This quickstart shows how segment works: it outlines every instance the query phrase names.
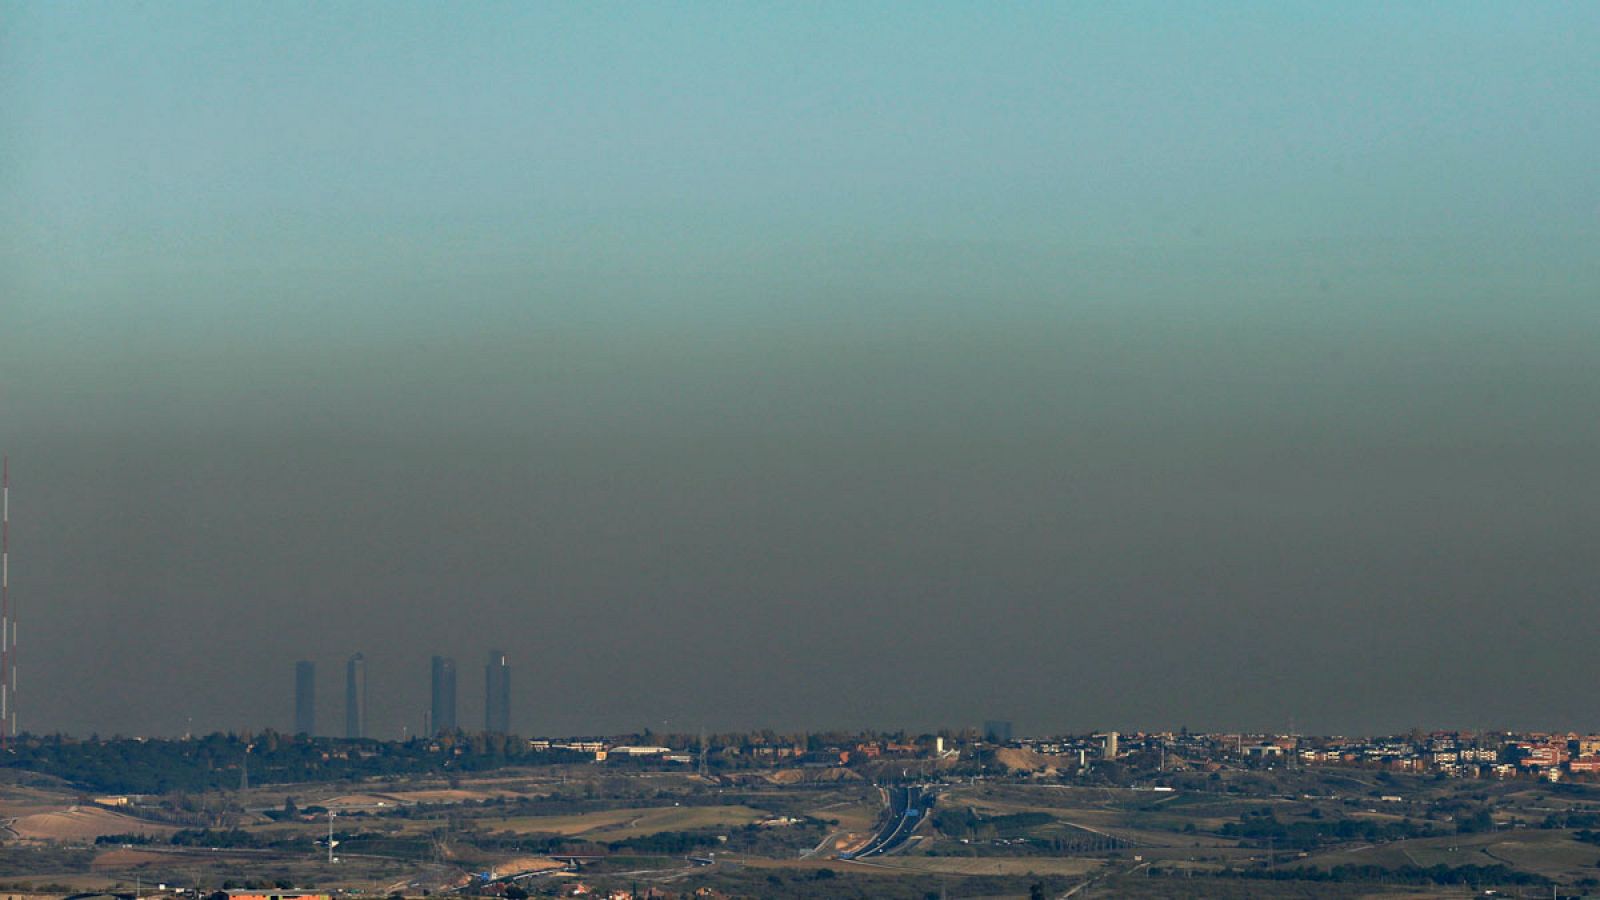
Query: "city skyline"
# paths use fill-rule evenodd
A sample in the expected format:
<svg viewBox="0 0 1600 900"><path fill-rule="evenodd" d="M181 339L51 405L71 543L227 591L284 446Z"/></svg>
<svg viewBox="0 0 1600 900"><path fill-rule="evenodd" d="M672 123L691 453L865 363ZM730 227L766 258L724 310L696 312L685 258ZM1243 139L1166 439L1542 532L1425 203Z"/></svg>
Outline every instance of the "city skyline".
<svg viewBox="0 0 1600 900"><path fill-rule="evenodd" d="M460 728L457 670L454 658L436 655L430 658L427 705L419 722L397 722L400 735L445 731ZM490 650L484 670L484 701L482 716L484 730L493 733L512 733L511 675L508 656L502 650ZM372 735L368 725L367 655L357 651L346 658L342 695L343 737L350 739L378 738L390 740L393 736ZM333 736L330 727L318 731L316 661L300 660L294 664L292 733L304 733L314 736Z"/></svg>
<svg viewBox="0 0 1600 900"><path fill-rule="evenodd" d="M0 1L0 863L6 900L687 899L1600 896L1600 651L1600 1L983 2L391 2Z"/></svg>
<svg viewBox="0 0 1600 900"><path fill-rule="evenodd" d="M517 668L509 724L548 733L675 728L926 727L1011 720L1019 731L1216 726L1362 732L1592 723L1600 452L1600 166L1600 4L912 4L796 6L7 4L0 49L0 449L9 459L8 606L30 633L5 694L22 732L165 734L294 725L287 673L297 659L321 664L316 728L341 733L340 666L365 653L367 734L392 739L438 715L466 728L490 721L475 675L487 648L504 647ZM433 655L465 664L449 704L432 696Z"/></svg>

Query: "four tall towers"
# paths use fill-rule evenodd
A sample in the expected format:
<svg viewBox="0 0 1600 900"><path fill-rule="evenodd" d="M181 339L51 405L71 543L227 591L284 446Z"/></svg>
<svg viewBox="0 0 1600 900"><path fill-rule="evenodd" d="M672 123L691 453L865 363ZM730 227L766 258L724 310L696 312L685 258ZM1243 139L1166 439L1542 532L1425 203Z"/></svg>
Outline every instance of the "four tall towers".
<svg viewBox="0 0 1600 900"><path fill-rule="evenodd" d="M17 734L16 690L17 686L17 625L9 594L9 458L0 458L0 746L6 746ZM506 655L497 649L491 652L485 670L485 731L500 733L510 733L510 669ZM431 733L456 730L456 666L453 657L433 656L431 676ZM356 739L368 737L368 711L365 655L358 652L346 661L345 737ZM316 666L314 661L302 660L295 663L294 731L298 734L316 735Z"/></svg>
<svg viewBox="0 0 1600 900"><path fill-rule="evenodd" d="M430 669L430 700L424 732L429 735L458 729L459 724L457 713L457 666L453 657L433 656ZM485 696L484 731L507 734L511 732L510 696L510 668L507 655L498 649L489 654L485 670ZM345 738L355 739L369 737L366 658L359 652L347 658L345 669ZM301 660L295 665L295 733L316 735L315 684L315 665L313 661Z"/></svg>

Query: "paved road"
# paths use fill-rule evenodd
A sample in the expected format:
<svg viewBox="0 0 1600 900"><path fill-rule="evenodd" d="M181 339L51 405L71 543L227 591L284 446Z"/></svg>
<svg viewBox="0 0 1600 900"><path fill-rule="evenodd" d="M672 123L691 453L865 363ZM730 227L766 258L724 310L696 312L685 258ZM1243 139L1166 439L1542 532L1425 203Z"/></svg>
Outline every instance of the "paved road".
<svg viewBox="0 0 1600 900"><path fill-rule="evenodd" d="M877 834L860 850L852 854L841 854L841 858L862 859L891 852L903 845L928 813L933 801L933 795L922 787L911 786L907 787L892 787L887 790L889 801L889 815Z"/></svg>
<svg viewBox="0 0 1600 900"><path fill-rule="evenodd" d="M809 859L823 853L827 848L837 846L837 842L848 834L848 832L842 831L836 831L828 834L821 840L817 846L801 855L800 859Z"/></svg>
<svg viewBox="0 0 1600 900"><path fill-rule="evenodd" d="M1087 888L1113 874L1117 873L1116 869L1107 867L1087 880L1076 885L1061 895L1057 900L1067 900ZM1122 871L1121 874L1130 875L1150 865L1149 860Z"/></svg>

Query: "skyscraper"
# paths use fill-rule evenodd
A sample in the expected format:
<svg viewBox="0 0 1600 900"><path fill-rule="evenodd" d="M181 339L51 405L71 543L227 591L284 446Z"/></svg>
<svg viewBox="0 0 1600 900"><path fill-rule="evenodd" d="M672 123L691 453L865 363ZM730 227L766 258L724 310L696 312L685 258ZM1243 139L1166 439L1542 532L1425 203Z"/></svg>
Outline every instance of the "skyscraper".
<svg viewBox="0 0 1600 900"><path fill-rule="evenodd" d="M297 662L295 668L295 734L315 735L315 662L302 660Z"/></svg>
<svg viewBox="0 0 1600 900"><path fill-rule="evenodd" d="M365 661L363 654L358 652L349 658L346 669L346 691L345 700L346 722L346 737L353 739L365 738L367 734L367 693Z"/></svg>
<svg viewBox="0 0 1600 900"><path fill-rule="evenodd" d="M454 658L434 656L432 662L431 729L435 733L454 730L457 726L456 711L456 671Z"/></svg>
<svg viewBox="0 0 1600 900"><path fill-rule="evenodd" d="M490 652L488 663L485 668L486 699L485 706L485 731L492 733L510 734L510 671L506 656L499 649Z"/></svg>

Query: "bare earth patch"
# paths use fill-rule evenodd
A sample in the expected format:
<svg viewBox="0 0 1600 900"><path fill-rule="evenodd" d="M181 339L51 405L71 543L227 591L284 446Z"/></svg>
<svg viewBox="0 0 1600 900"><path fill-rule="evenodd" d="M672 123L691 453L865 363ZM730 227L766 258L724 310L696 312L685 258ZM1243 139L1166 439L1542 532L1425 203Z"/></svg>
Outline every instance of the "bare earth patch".
<svg viewBox="0 0 1600 900"><path fill-rule="evenodd" d="M75 806L67 809L21 816L12 823L13 830L23 839L58 841L87 841L103 835L136 834L163 837L171 835L176 829L170 826L154 824L129 816L94 807Z"/></svg>
<svg viewBox="0 0 1600 900"><path fill-rule="evenodd" d="M617 840L667 831L687 830L705 827L747 825L768 817L766 813L744 806L731 806L707 807L666 807L621 809L574 815L523 817L480 820L486 827L526 833L544 833L586 837L598 840Z"/></svg>

